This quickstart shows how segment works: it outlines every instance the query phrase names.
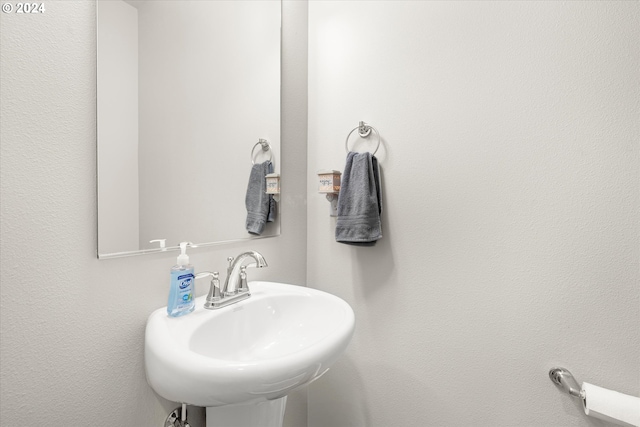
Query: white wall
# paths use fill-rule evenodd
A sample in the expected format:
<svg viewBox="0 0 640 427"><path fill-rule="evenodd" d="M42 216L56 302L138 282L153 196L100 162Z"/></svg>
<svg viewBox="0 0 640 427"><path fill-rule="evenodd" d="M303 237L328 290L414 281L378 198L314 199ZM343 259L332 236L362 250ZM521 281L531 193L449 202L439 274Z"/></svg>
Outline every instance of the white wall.
<svg viewBox="0 0 640 427"><path fill-rule="evenodd" d="M63 425L68 426L160 426L175 403L160 399L146 384L143 362L143 340L147 314L166 303L168 292L168 270L175 261L176 252L98 261L96 257L96 48L95 3L86 1L46 1L44 15L0 14L0 97L2 124L0 130L1 225L0 328L0 425L22 427ZM298 89L306 86L306 52L293 36L306 30L306 4L284 2L285 34L283 64L283 120L282 125L283 169L282 236L251 242L250 247L264 253L270 267L254 274L254 278L304 284L306 256L305 170L306 146L306 95ZM224 270L226 257L248 248L247 242L194 250L191 259L199 270ZM291 397L286 417L288 427L304 425L306 418L306 400L304 392ZM192 426L202 426L201 411L195 411ZM206 285L198 285L197 294L204 294Z"/></svg>
<svg viewBox="0 0 640 427"><path fill-rule="evenodd" d="M98 121L97 136L99 143L98 169L100 173L98 183L98 215L101 225L98 231L98 238L102 254L127 251L136 251L140 248L139 242L138 139L138 12L134 7L120 0L97 2L99 20L97 41L98 49L101 53L97 71L97 107Z"/></svg>
<svg viewBox="0 0 640 427"><path fill-rule="evenodd" d="M559 392L548 378L548 369L558 364L571 370L579 380L640 395L639 238L639 130L640 2L517 2L311 1L309 9L309 104L308 211L308 232L308 285L340 295L355 308L357 330L346 354L330 372L309 388L309 427L350 426L603 426L585 417L578 402ZM327 200L317 193L316 170L345 167L344 137L361 119L379 128L385 144L378 154L384 174L383 238L373 247L353 247L334 242L335 220L328 216Z"/></svg>

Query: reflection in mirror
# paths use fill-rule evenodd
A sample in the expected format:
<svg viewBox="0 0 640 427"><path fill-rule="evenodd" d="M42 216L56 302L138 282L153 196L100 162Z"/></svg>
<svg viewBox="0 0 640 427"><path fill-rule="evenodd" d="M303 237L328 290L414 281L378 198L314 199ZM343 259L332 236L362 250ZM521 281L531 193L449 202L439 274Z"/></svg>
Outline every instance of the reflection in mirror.
<svg viewBox="0 0 640 427"><path fill-rule="evenodd" d="M279 0L235 1L170 0L152 1L98 0L97 104L98 120L98 257L103 258L158 251L159 243L151 240L166 239L166 248L176 248L180 241L190 241L199 245L278 235L280 230L279 214L258 237L247 232L245 200L252 165L272 158L274 172L280 173L280 38L281 6ZM252 149L261 138L269 142L268 151Z"/></svg>

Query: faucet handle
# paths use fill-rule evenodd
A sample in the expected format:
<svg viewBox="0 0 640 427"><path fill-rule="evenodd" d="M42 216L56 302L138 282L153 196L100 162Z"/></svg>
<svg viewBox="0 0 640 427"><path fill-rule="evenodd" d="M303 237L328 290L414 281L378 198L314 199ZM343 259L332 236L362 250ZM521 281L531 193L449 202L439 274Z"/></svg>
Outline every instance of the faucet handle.
<svg viewBox="0 0 640 427"><path fill-rule="evenodd" d="M219 272L212 272L212 278L210 284L210 288L207 296L205 301L205 308L210 308L213 304L221 299L220 285L219 276Z"/></svg>
<svg viewBox="0 0 640 427"><path fill-rule="evenodd" d="M228 265L230 268L234 260L234 257L227 257Z"/></svg>
<svg viewBox="0 0 640 427"><path fill-rule="evenodd" d="M240 283L238 287L238 293L245 292L249 292L248 284L247 283L247 279L246 266L241 266L240 269Z"/></svg>

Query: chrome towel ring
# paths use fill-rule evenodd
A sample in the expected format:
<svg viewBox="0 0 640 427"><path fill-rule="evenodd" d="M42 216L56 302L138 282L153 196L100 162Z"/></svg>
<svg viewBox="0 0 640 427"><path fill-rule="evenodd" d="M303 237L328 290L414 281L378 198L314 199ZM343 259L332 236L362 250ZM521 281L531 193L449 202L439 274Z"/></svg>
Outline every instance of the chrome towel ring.
<svg viewBox="0 0 640 427"><path fill-rule="evenodd" d="M262 151L268 151L269 153L269 161L273 162L273 153L272 153L270 145L268 141L264 139L259 139L259 140L253 147L251 151L251 155L250 156L252 165L256 164L255 163L254 158L254 154L255 150L259 145L262 147Z"/></svg>
<svg viewBox="0 0 640 427"><path fill-rule="evenodd" d="M377 144L375 149L373 153L374 156L380 147L381 139L379 132L372 126L360 120L359 126L350 131L348 135L345 142L345 148L347 153L351 151L348 146L349 142L349 138L354 131L358 130L358 133L361 138L367 138L370 134L372 130L374 131L377 136Z"/></svg>

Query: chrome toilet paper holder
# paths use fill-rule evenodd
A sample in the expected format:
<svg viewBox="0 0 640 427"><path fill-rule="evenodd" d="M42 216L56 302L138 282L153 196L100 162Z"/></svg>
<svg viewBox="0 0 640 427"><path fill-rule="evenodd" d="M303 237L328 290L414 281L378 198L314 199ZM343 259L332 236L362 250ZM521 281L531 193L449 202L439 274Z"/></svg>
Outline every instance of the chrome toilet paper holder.
<svg viewBox="0 0 640 427"><path fill-rule="evenodd" d="M585 395L580 386L575 379L571 373L571 372L564 368L552 368L549 372L549 376L552 381L553 382L571 396L585 400Z"/></svg>

